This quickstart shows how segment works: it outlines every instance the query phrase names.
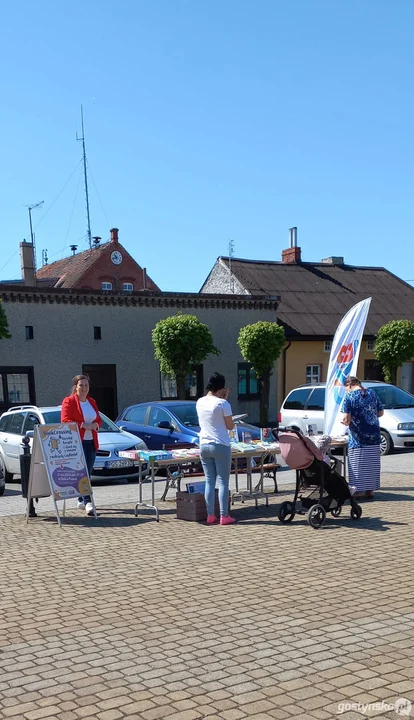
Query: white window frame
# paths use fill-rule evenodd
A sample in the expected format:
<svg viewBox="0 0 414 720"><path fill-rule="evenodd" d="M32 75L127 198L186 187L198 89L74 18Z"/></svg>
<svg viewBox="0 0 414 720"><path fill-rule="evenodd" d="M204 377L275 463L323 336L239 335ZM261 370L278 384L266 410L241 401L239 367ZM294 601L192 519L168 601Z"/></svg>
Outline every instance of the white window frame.
<svg viewBox="0 0 414 720"><path fill-rule="evenodd" d="M332 348L332 341L330 340L325 340L324 343L324 352L326 353L330 353Z"/></svg>
<svg viewBox="0 0 414 720"><path fill-rule="evenodd" d="M367 343L367 352L374 352L375 348L375 340L368 340Z"/></svg>
<svg viewBox="0 0 414 720"><path fill-rule="evenodd" d="M123 285L123 291L126 292L133 292L134 288L133 284L129 282L124 282Z"/></svg>
<svg viewBox="0 0 414 720"><path fill-rule="evenodd" d="M321 366L318 364L306 364L306 384L314 385L318 384L321 380Z"/></svg>
<svg viewBox="0 0 414 720"><path fill-rule="evenodd" d="M105 281L101 283L101 287L102 291L111 291L113 288L112 283L109 281Z"/></svg>

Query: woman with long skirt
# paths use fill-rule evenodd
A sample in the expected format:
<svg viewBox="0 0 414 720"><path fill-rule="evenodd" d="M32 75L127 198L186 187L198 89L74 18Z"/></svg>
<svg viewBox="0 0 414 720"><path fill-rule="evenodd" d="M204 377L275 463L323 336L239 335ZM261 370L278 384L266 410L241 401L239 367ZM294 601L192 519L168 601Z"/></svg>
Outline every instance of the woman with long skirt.
<svg viewBox="0 0 414 720"><path fill-rule="evenodd" d="M342 423L349 427L348 459L349 477L349 484L356 487L355 497L361 497L374 498L374 492L380 488L380 439L381 441L379 419L384 413L383 407L377 394L370 388L364 388L357 377L349 376L344 384L347 391L342 407L343 416Z"/></svg>

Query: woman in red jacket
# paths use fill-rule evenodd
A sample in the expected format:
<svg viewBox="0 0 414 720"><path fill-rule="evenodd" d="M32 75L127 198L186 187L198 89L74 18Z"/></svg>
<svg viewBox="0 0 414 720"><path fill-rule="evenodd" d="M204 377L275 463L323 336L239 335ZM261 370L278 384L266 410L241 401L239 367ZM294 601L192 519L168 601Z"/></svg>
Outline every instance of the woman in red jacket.
<svg viewBox="0 0 414 720"><path fill-rule="evenodd" d="M91 475L99 445L98 436L99 427L103 424L95 400L89 396L89 379L87 375L76 375L72 381L72 394L64 399L62 403L61 414L61 422L76 422L78 425L89 476ZM94 516L94 511L90 496L78 497L78 509L84 508L87 516Z"/></svg>

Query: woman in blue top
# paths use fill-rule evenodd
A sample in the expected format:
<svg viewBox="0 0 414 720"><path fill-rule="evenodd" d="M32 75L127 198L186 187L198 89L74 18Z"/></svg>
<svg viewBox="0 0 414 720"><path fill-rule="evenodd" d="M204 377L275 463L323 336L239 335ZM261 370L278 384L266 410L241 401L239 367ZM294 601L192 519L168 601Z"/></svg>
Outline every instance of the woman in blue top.
<svg viewBox="0 0 414 720"><path fill-rule="evenodd" d="M378 396L374 390L363 387L360 380L351 375L344 384L347 391L342 407L343 416L342 423L349 427L348 461L349 467L349 483L357 488L356 496L364 495L369 498L373 498L375 490L380 489L380 428L378 418L382 416L384 411Z"/></svg>

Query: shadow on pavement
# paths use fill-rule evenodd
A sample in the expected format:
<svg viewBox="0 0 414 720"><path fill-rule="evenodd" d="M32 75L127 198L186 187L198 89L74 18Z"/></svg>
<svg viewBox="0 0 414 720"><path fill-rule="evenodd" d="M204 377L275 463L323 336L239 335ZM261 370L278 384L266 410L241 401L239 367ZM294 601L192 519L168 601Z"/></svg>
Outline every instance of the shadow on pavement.
<svg viewBox="0 0 414 720"><path fill-rule="evenodd" d="M17 489L11 489L11 488L6 486L6 488L3 497L12 496L21 496L22 494L21 488L20 487Z"/></svg>
<svg viewBox="0 0 414 720"><path fill-rule="evenodd" d="M358 499L358 502L362 501L365 504L372 504L376 502L414 501L412 495L403 494L399 494L394 491L399 490L409 490L409 488L403 487L401 488L390 488L386 490L382 490L376 493L374 500L370 500L366 498L362 498Z"/></svg>
<svg viewBox="0 0 414 720"><path fill-rule="evenodd" d="M232 509L231 514L236 518L237 524L244 525L270 525L285 530L290 527L301 525L306 526L310 531L312 530L307 521L307 515L296 514L292 522L285 524L281 523L278 518L278 504L267 508L262 506L257 509L253 506L249 506L244 508L237 507ZM342 527L351 527L355 529L375 531L387 531L393 526L405 526L409 523L393 521L389 521L385 518L379 517L364 517L364 515L358 520L353 520L350 516L350 505L345 505L340 518L334 518L328 514L322 530L330 530L339 529ZM373 505L373 501L365 503L367 505Z"/></svg>
<svg viewBox="0 0 414 720"><path fill-rule="evenodd" d="M62 527L68 526L73 527L83 527L96 530L111 527L123 527L136 526L143 523L150 522L157 524L155 520L155 512L151 515L140 515L136 517L128 510L128 516L122 515L122 511L115 516L107 514L107 516L98 513L96 520L94 517L66 515L64 518L61 514ZM56 516L51 515L44 517L40 517L30 520L28 524L43 522L48 523L57 524Z"/></svg>
<svg viewBox="0 0 414 720"><path fill-rule="evenodd" d="M392 526L407 526L409 523L391 521L378 517L362 518L356 522L349 517L343 516L339 518L331 518L328 516L321 531L332 530L337 530L341 528L351 528L357 530L381 531L382 532L390 530ZM300 525L304 526L312 531L307 521L306 516L296 516L291 523L283 524L276 517L272 521L237 517L235 513L235 516L239 524L254 525L258 524L263 525L270 524L274 527L280 528L284 530L288 528L296 527Z"/></svg>

